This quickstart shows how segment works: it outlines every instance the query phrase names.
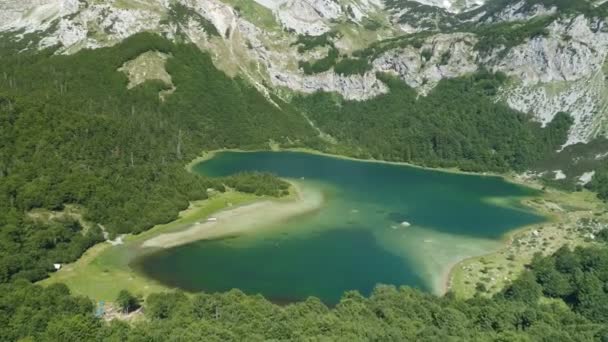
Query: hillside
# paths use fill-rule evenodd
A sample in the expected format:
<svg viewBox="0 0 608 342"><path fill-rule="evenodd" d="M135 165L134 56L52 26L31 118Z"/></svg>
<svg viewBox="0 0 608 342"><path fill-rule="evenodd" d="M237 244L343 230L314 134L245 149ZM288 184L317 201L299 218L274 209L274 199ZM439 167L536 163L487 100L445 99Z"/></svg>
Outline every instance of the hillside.
<svg viewBox="0 0 608 342"><path fill-rule="evenodd" d="M53 263L73 262L94 244L127 233L138 233L172 220L193 201L207 198L210 188L222 192L229 188L258 195L282 196L287 185L270 174L250 173L215 179L192 174L183 167L206 150L302 148L350 156L480 172L506 173L570 191L586 188L608 201L608 2L587 0L148 0L9 0L0 2L0 289L0 340L127 340L168 340L175 331L174 339L258 340L315 338L368 340L447 339L492 340L599 340L607 338L606 247L561 251L553 257L537 258L529 271L495 297L470 299L437 298L409 289L379 288L370 299L347 292L341 304L331 310L314 299L284 308L237 292L188 298L180 293L154 296L146 302L146 317L133 327L121 321L106 325L92 316L93 304L87 299L70 296L66 287L30 285L54 271ZM251 325L238 327L244 319Z"/></svg>
<svg viewBox="0 0 608 342"><path fill-rule="evenodd" d="M2 3L3 24L0 28L10 42L18 42L20 50L34 51L52 47L55 54L73 54L81 50L115 45L133 34L144 31L157 33L175 42L195 44L199 49L209 52L215 66L232 77L240 77L270 99L271 94L288 102L297 93L311 94L319 91L336 93L346 100L362 101L375 99L391 90L379 74L389 74L398 78L422 97L429 95L444 79L457 79L485 71L504 74L507 79L491 93L491 99L524 114L545 127L561 112L569 113L573 121L562 147L589 142L606 135L606 86L605 67L608 50L608 33L605 20L608 5L600 1L577 0L479 1L282 1L186 0L141 2L133 0L107 1L76 1L46 0L34 2L10 1ZM332 134L325 132L322 124L313 119L311 123L327 141L334 141ZM566 173L572 184L592 169Z"/></svg>

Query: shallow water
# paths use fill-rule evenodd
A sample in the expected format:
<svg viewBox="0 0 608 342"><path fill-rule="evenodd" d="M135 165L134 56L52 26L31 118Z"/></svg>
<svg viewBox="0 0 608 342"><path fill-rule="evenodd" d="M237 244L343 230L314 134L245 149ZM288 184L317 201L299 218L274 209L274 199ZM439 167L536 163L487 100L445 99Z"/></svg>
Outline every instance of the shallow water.
<svg viewBox="0 0 608 342"><path fill-rule="evenodd" d="M330 304L336 302L345 290L357 290L367 295L377 283L411 286L438 293L442 290L447 272L456 261L499 249L503 234L519 227L540 222L544 219L519 204L521 197L535 195L536 191L509 183L500 178L449 173L399 165L356 161L295 152L258 152L250 153L224 152L194 167L196 171L211 176L221 176L243 171L267 171L294 180L306 187L315 187L324 192L325 201L321 210L291 219L255 233L213 241L201 241L151 254L138 262L138 267L149 276L169 285L193 291L221 291L238 288L247 293L260 293L272 300L284 302L315 296Z"/></svg>

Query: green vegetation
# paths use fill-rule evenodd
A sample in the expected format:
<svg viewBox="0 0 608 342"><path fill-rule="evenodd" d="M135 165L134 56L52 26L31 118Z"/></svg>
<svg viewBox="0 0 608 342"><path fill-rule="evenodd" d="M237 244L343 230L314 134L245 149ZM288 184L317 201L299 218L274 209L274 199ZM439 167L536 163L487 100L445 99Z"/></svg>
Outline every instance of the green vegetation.
<svg viewBox="0 0 608 342"><path fill-rule="evenodd" d="M531 263L532 282L537 281L532 286L539 288L541 292L534 295L538 298L541 294L548 297L560 299L577 313L596 323L604 323L608 321L608 292L605 285L608 280L608 248L593 247L584 249L580 247L573 251L567 248L561 248L553 256L546 258L537 255ZM507 295L513 292L507 289L505 293ZM519 285L512 284L511 289ZM524 286L529 290L531 286Z"/></svg>
<svg viewBox="0 0 608 342"><path fill-rule="evenodd" d="M538 36L548 36L547 26L555 20L556 16L546 16L526 22L506 22L482 27L477 30L479 40L475 48L484 53L488 53L497 48L502 47L504 52L515 46L523 43L528 39Z"/></svg>
<svg viewBox="0 0 608 342"><path fill-rule="evenodd" d="M608 150L608 140L600 137L593 140L585 144L581 143L568 146L558 153L550 154L535 164L530 170L539 173L549 170L561 170L568 177L564 179L554 180L554 172L546 172L543 176L543 180L548 186L573 191L581 189L578 176L596 169L597 178L601 177L605 166L606 158L596 158L602 155ZM603 192L592 184L586 186L597 193Z"/></svg>
<svg viewBox="0 0 608 342"><path fill-rule="evenodd" d="M596 194L586 191L563 191L550 188L544 191L540 197L525 200L523 204L546 217L548 221L512 233L508 238L509 242L503 249L495 253L465 260L452 270L450 289L458 298L469 298L475 295L490 296L499 292L514 279L523 270L527 268L537 253L548 255L552 254L564 246L572 248L590 246L601 240L599 236L608 222L608 212L606 212L606 204L597 198ZM479 283L483 284L485 292L476 291L475 286Z"/></svg>
<svg viewBox="0 0 608 342"><path fill-rule="evenodd" d="M318 36L311 36L299 35L297 41L291 45L297 45L300 54L318 47L329 47L327 56L317 60L311 61L300 61L299 66L303 71L307 75L319 73L329 70L333 67L335 72L342 75L363 74L371 69L372 67L367 58L361 58L341 56L339 51L333 43L333 39L340 34L336 31L330 31Z"/></svg>
<svg viewBox="0 0 608 342"><path fill-rule="evenodd" d="M79 222L74 220L55 220L45 223L39 222L17 214L13 208L11 212L2 215L2 223L0 233L0 284L15 279L22 278L30 280L36 280L44 278L53 268L54 263L63 263L75 260L86 250L103 239L101 232L96 226L85 233ZM37 194L39 198L45 194Z"/></svg>
<svg viewBox="0 0 608 342"><path fill-rule="evenodd" d="M366 17L362 19L362 24L365 29L369 31L376 31L380 30L384 26L382 21L378 18L374 19L375 18ZM348 9L351 9L350 5Z"/></svg>
<svg viewBox="0 0 608 342"><path fill-rule="evenodd" d="M247 204L259 199L256 195L232 191L228 191L221 193L214 193L207 200L194 201L189 208L179 214L179 218L167 224L158 225L146 231L136 235L126 235L122 245L113 246L108 243L99 244L90 249L74 263L63 265L62 270L51 274L49 278L45 279L40 282L44 286L60 283L66 284L74 294L81 295L100 301L115 301L120 291L125 289L137 296L143 298L155 292L168 291L167 287L141 275L129 266L142 242L161 234L178 232L189 228L197 222L206 220L213 213L235 206Z"/></svg>
<svg viewBox="0 0 608 342"><path fill-rule="evenodd" d="M327 46L335 48L333 43L333 39L338 36L338 31L330 31L318 36L299 35L296 41L290 45L296 45L299 53L303 53L310 50L314 49L318 47L322 47Z"/></svg>
<svg viewBox="0 0 608 342"><path fill-rule="evenodd" d="M518 11L523 12L530 11L535 5L541 5L546 8L550 8L555 7L560 14L584 14L588 16L598 16L605 15L604 8L596 6L591 3L594 1L586 0L526 0L524 6ZM502 8L510 2L509 0L501 0L497 1L490 1L485 7L489 10L487 14L490 14L501 8Z"/></svg>
<svg viewBox="0 0 608 342"><path fill-rule="evenodd" d="M440 298L405 287L378 286L368 299L355 292L347 292L334 308L329 308L315 298L285 306L272 304L260 296L248 296L237 290L216 294L201 294L191 297L179 292L153 294L147 297L144 304L145 319L131 325L118 321L107 323L93 316L93 304L87 298L71 296L66 286L57 284L44 288L21 281L0 285L0 339L8 341L21 339L74 341L105 340L138 341L162 341L178 339L182 341L295 340L330 340L429 341L461 340L490 341L601 341L608 338L608 293L604 285L608 280L608 250L605 246L573 250L563 249L549 257L535 257L529 270L525 272L502 292L490 298L477 297L463 301L450 295Z"/></svg>
<svg viewBox="0 0 608 342"><path fill-rule="evenodd" d="M299 61L299 66L307 75L319 73L326 71L332 68L335 64L339 56L339 51L335 47L331 47L328 52L328 55L325 57L311 62L307 61Z"/></svg>
<svg viewBox="0 0 608 342"><path fill-rule="evenodd" d="M129 313L139 308L140 306L140 300L132 294L127 290L121 290L118 295L116 302L121 309L125 313Z"/></svg>
<svg viewBox="0 0 608 342"><path fill-rule="evenodd" d="M208 187L223 191L223 180L212 180L187 172L183 165L198 155L202 149L235 148L264 148L270 140L285 146L296 146L316 139L312 130L302 116L287 104L274 99L282 108L277 108L245 81L231 78L214 68L209 56L192 45L175 45L160 37L141 33L114 47L82 52L69 56L40 53L3 56L0 68L0 146L0 219L2 252L1 279L25 278L32 281L42 278L54 263L72 261L101 237L97 228L84 231L74 223L33 223L24 213L37 207L60 211L65 204L78 204L85 208L83 219L103 225L112 234L144 231L157 224L170 222L193 200L206 198ZM159 51L171 56L165 65L177 90L161 101L158 94L169 86L159 81L149 81L127 90L128 79L119 69L123 64L148 51ZM266 175L241 176L250 184L239 189L260 194L282 194L285 184ZM237 184L242 183L236 176L227 181Z"/></svg>
<svg viewBox="0 0 608 342"><path fill-rule="evenodd" d="M217 30L213 23L201 15L190 8L178 2L172 4L168 15L167 22L173 24L178 28L179 32L183 34L181 31L181 25L188 22L188 20L192 19L198 23L210 36L220 37L220 34Z"/></svg>
<svg viewBox="0 0 608 342"><path fill-rule="evenodd" d="M605 229L599 232L597 237L598 241L605 242L603 243L608 243L608 229Z"/></svg>
<svg viewBox="0 0 608 342"><path fill-rule="evenodd" d="M179 292L148 295L144 304L147 319L132 326L122 322L106 323L93 315L94 306L90 299L72 296L66 285L52 284L45 287L30 284L54 270L53 262L63 264L76 260L89 248L103 239L102 226L113 236L119 233L144 233L151 227L173 221L193 201L207 199L209 187L223 193L229 187L256 195L285 196L288 184L268 174L242 174L222 179L210 179L187 172L182 166L205 149L235 148L264 149L272 141L284 147L304 146L356 156L482 171L524 170L563 143L572 120L561 112L545 129L492 98L505 77L484 72L459 79L442 81L428 97L419 99L415 91L392 77L381 76L392 92L364 102L347 101L327 93L296 97L291 104L274 97L275 106L243 79L228 77L214 67L209 56L190 44L175 44L152 34L138 34L113 47L81 52L71 56L53 55L53 51L14 54L40 38L30 33L20 43L0 34L0 341L27 340L72 341L101 340L153 341L178 340L301 340L305 339L352 340L608 340L608 254L605 248L563 249L550 258L535 257L530 269L504 291L491 298L457 299L450 295L439 298L410 289L379 286L370 298L347 292L336 308L328 308L316 299L281 307L256 296L246 296L237 291L221 294L201 294L191 298ZM388 49L409 45L421 48L424 33L380 42L349 57L341 57L333 45L327 58L300 66L309 74L334 68L340 74L362 73L370 69L369 60ZM122 248L120 253L106 253L86 270L92 275L81 283L73 278L61 278L88 295L103 284L103 273L120 272L121 282L105 288L114 298L122 288L119 303L128 312L138 305L131 293L145 284L122 269L106 269L129 251ZM149 50L169 55L166 66L176 90L161 100L158 95L169 86L159 81L147 81L129 90L127 77L118 68ZM508 24L495 26L481 39L479 48L487 49L499 45L511 46L544 31L544 18L528 25ZM34 220L28 213L37 209L60 211L73 204L83 207L83 220L96 223L86 228L76 219ZM193 15L210 35L221 35L209 21L175 5L167 21ZM608 168L600 169L588 187L608 200ZM303 108L319 128L340 142L326 147L298 110ZM240 11L256 15L269 26L277 25L269 14L254 6ZM326 43L321 41L297 43L306 49ZM88 253L105 253L107 245L98 245ZM227 206L226 201L212 202L212 208ZM143 292L165 290L152 285Z"/></svg>
<svg viewBox="0 0 608 342"><path fill-rule="evenodd" d="M372 61L383 53L390 50L408 46L412 46L418 49L422 47L425 38L429 37L431 34L428 32L420 32L422 33L409 34L387 39L373 43L368 47L364 49L353 52L353 57L364 58L369 61Z"/></svg>
<svg viewBox="0 0 608 342"><path fill-rule="evenodd" d="M323 72L329 70L333 67L334 71L339 74L344 75L364 74L373 68L366 58L360 58L340 57L339 52L336 48L332 47L328 50L328 55L325 57L311 62L307 61L300 61L299 66L305 74L309 75Z"/></svg>
<svg viewBox="0 0 608 342"><path fill-rule="evenodd" d="M361 58L342 58L334 67L334 71L339 74L344 75L364 74L372 69L372 65L368 61L367 59Z"/></svg>
<svg viewBox="0 0 608 342"><path fill-rule="evenodd" d="M227 177L224 180L224 184L238 191L246 193L252 193L258 195L258 196L267 195L279 197L288 195L290 184L270 174L264 173L254 172L252 173L240 173L233 176Z"/></svg>
<svg viewBox="0 0 608 342"><path fill-rule="evenodd" d="M596 192L599 198L603 199L604 201L608 201L608 166L605 166L596 171L596 173L592 180L587 186L590 190Z"/></svg>
<svg viewBox="0 0 608 342"><path fill-rule="evenodd" d="M398 79L384 75L378 75L390 88L390 93L365 101L346 101L331 94L321 93L293 99L295 104L306 110L308 116L323 131L336 138L342 145L334 147L335 152L357 157L394 161L405 161L429 166L456 167L464 170L487 171L523 170L542 157L553 152L565 141L572 118L562 112L544 129L537 123L532 122L526 115L494 101L493 96L504 79L504 75L482 72L468 77L442 81L428 96L419 98L416 92Z"/></svg>

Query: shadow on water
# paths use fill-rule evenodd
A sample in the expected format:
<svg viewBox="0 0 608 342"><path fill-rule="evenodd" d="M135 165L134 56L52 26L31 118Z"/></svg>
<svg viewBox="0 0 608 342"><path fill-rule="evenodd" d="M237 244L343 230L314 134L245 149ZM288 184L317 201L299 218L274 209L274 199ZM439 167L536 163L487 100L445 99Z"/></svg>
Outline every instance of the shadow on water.
<svg viewBox="0 0 608 342"><path fill-rule="evenodd" d="M248 248L241 248L225 244L220 241L202 241L170 250L164 250L138 260L136 267L146 274L172 287L178 287L193 292L213 292L226 291L236 287L249 294L261 293L270 300L283 303L303 300L310 296L316 296L329 305L337 303L344 291L357 290L366 295L370 294L376 283L399 284L406 283L426 290L424 281L408 271L408 265L406 260L389 252L377 243L370 231L359 229L344 228L339 230L330 230L316 233L306 237L282 240L277 248L276 241L265 237L253 242L247 241ZM251 236L236 239L251 239Z"/></svg>

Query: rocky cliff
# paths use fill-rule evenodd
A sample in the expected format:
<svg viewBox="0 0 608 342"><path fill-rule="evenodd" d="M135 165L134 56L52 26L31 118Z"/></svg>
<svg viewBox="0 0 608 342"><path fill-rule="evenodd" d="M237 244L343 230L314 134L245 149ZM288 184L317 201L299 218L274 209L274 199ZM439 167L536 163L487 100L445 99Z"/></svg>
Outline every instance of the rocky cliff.
<svg viewBox="0 0 608 342"><path fill-rule="evenodd" d="M373 0L156 0L116 0L96 1L74 0L11 0L0 3L0 30L14 35L13 39L33 39L30 48L58 47L57 53L72 53L81 49L112 45L137 32L153 31L175 39L186 39L211 52L218 67L232 75L241 74L266 93L278 91L284 95L283 89L307 93L322 91L335 92L350 100L366 100L390 90L376 76L378 72L395 74L424 97L443 79L457 77L483 69L505 73L510 78L496 98L546 124L560 111L571 113L575 121L567 145L588 141L607 134L608 107L605 69L608 52L608 30L605 6L599 1L574 0L577 6L561 7L563 2L527 0L419 0L415 1ZM365 67L347 72L337 70L340 62L348 69L350 63L360 63Z"/></svg>

